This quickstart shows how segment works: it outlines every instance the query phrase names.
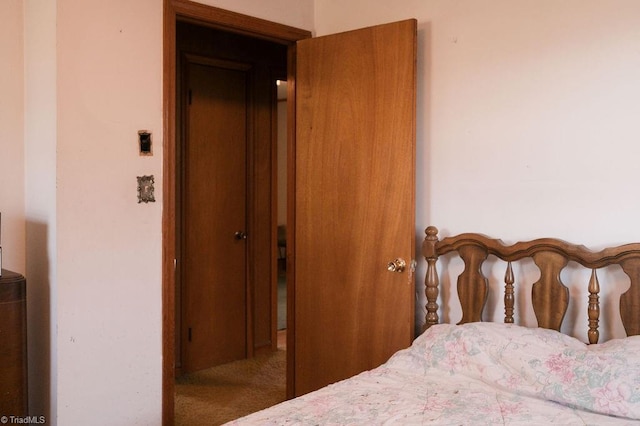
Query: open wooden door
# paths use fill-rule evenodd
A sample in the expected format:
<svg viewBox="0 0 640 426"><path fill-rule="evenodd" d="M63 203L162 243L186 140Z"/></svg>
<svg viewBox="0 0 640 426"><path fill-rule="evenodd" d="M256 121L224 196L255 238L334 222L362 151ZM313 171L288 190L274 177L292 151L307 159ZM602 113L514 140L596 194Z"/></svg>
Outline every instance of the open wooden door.
<svg viewBox="0 0 640 426"><path fill-rule="evenodd" d="M414 336L414 302L415 286L412 266L415 255L415 126L416 68L416 20L409 20L349 32L299 41L297 45L295 92L296 96L295 185L291 224L293 245L289 254L293 259L289 279L294 281L289 330L293 330L289 372L289 396L297 396L380 365L396 351L409 346ZM396 259L402 259L407 263L402 271L392 272L387 269ZM391 269L401 270L403 266L392 264Z"/></svg>

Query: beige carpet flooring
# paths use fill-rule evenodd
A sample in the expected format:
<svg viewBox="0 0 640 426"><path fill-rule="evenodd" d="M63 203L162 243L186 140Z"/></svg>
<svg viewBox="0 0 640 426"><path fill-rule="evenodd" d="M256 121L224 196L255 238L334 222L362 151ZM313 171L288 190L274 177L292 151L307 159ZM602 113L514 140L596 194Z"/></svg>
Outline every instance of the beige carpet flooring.
<svg viewBox="0 0 640 426"><path fill-rule="evenodd" d="M176 380L175 421L176 426L218 425L279 403L285 400L286 378L286 353L283 349L271 353L263 354L251 359L238 361L185 375Z"/></svg>

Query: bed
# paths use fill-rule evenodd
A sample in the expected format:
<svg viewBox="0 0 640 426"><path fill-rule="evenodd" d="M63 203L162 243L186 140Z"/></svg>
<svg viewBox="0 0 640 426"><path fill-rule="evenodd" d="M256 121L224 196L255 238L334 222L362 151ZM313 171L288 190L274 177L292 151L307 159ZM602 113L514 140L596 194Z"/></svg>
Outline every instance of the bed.
<svg viewBox="0 0 640 426"><path fill-rule="evenodd" d="M480 234L469 233L439 239L436 227L428 227L422 251L427 263L425 281L426 313L424 331L409 348L399 351L380 367L237 420L231 423L272 425L419 424L460 425L497 424L517 425L560 424L620 425L640 423L640 260L640 242L595 251L556 239L546 238L508 245ZM573 292L585 295L585 336L578 338L561 333ZM458 324L441 324L439 312L443 294L458 296L462 319ZM504 315L499 322L485 322L487 301L495 288L500 288ZM439 278L453 262L452 256L463 264L454 289L443 290ZM620 287L615 301L604 300L611 292L601 292L599 272L621 268L624 280L603 281L602 288ZM587 280L577 285L585 291L569 291L576 283L566 286L562 279L566 267L587 269ZM614 318L606 324L621 323L626 337L601 339L601 319ZM486 262L504 264L504 277L498 286L485 276ZM517 308L529 304L537 320L537 326L529 327L520 324ZM517 274L519 262L530 262L538 269L533 282L526 282ZM520 303L522 290L529 294L529 302Z"/></svg>

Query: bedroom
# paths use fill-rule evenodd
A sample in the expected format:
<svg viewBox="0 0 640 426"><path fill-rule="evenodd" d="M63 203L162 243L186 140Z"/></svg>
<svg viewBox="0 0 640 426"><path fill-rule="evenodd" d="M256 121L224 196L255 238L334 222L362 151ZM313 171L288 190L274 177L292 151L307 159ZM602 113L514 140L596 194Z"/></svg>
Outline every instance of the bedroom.
<svg viewBox="0 0 640 426"><path fill-rule="evenodd" d="M161 404L161 203L138 205L135 196L135 175L155 174L159 193L162 180L162 112L161 108L162 2L158 0L123 2L60 0L46 3L14 0L2 3L0 55L3 59L1 90L3 94L0 170L3 228L3 266L24 272L30 281L30 338L32 409L58 419L60 425L102 420L107 424L158 424ZM635 1L409 1L382 2L292 1L211 1L207 4L314 31L317 36L406 18L418 19L417 191L416 230L418 242L426 225L435 224L444 232L480 231L506 239L521 240L546 234L595 247L640 240L640 231L634 226L640 201L636 198L634 180L640 136L637 118L640 114L640 5ZM153 131L156 155L142 159L136 154L135 133L144 127ZM424 275L424 262L419 262L418 277Z"/></svg>

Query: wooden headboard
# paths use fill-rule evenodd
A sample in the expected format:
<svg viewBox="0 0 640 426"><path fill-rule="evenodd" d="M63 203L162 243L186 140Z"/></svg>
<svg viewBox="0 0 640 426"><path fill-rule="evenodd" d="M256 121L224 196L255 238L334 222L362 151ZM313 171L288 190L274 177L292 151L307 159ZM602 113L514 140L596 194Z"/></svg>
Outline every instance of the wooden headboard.
<svg viewBox="0 0 640 426"><path fill-rule="evenodd" d="M597 343L599 338L600 303L599 299L600 287L597 274L598 269L618 264L631 281L630 288L620 296L620 317L628 336L640 334L640 243L622 245L594 252L581 245L577 245L553 238L544 238L507 245L498 239L493 239L481 234L467 233L439 239L437 227L428 226L422 250L427 263L427 271L425 280L427 305L425 329L439 322L437 301L439 292L439 283L436 265L439 257L455 251L465 263L464 271L458 276L457 289L463 315L460 324L481 321L488 295L489 283L482 271L482 265L490 254L506 262L504 285L504 323L514 323L514 278L512 262L531 258L540 271L540 279L532 285L531 301L539 327L560 330L569 302L569 290L561 280L560 274L569 261L573 261L591 270L591 277L585 285L589 291L587 314L589 343Z"/></svg>

